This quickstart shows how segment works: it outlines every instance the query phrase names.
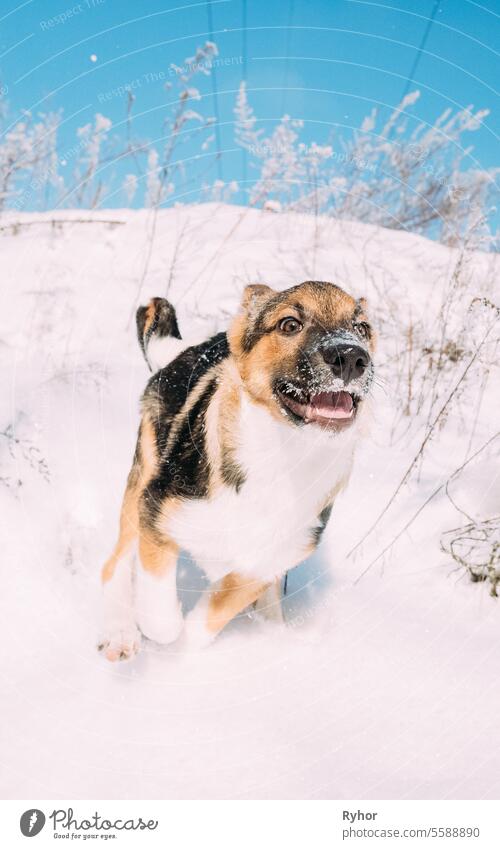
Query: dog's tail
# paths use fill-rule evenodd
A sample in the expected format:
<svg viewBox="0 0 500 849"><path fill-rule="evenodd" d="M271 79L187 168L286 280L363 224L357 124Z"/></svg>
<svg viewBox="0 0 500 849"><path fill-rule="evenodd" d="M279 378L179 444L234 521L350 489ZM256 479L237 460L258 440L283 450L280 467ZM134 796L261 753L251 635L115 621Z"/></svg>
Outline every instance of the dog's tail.
<svg viewBox="0 0 500 849"><path fill-rule="evenodd" d="M138 340L146 362L151 371L154 372L168 364L186 345L181 339L175 310L168 300L158 297L151 299L147 306L140 306L136 313L136 320Z"/></svg>

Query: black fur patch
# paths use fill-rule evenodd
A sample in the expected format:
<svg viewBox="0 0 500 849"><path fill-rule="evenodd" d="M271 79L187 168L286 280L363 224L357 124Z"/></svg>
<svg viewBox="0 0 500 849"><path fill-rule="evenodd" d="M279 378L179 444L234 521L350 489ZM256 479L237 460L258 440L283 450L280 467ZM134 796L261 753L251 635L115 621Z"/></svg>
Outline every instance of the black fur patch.
<svg viewBox="0 0 500 849"><path fill-rule="evenodd" d="M312 529L312 541L314 546L317 547L321 540L324 531L327 525L330 518L333 507L333 504L329 504L321 511L318 517L318 525Z"/></svg>
<svg viewBox="0 0 500 849"><path fill-rule="evenodd" d="M157 372L150 380L143 395L143 408L150 411L151 419L155 428L160 454L166 445L172 420L180 411L198 382L209 370L229 356L229 347L226 334L220 333L199 345L189 347L165 367Z"/></svg>
<svg viewBox="0 0 500 849"><path fill-rule="evenodd" d="M207 496L210 472L205 442L205 415L217 384L215 376L207 385L197 401L189 411L178 432L169 452L162 460L158 474L143 493L143 505L153 523L165 498L169 497L185 499L200 499Z"/></svg>
<svg viewBox="0 0 500 849"><path fill-rule="evenodd" d="M203 498L208 494L209 468L205 440L205 416L208 406L217 386L216 375L211 379L185 417L167 454L166 447L173 421L182 410L193 390L204 375L229 355L229 348L226 333L220 333L202 344L188 348L175 359L151 378L143 396L143 408L148 411L154 428L160 457L159 472L149 484L142 497L142 509L153 523L165 497L177 497L186 499Z"/></svg>

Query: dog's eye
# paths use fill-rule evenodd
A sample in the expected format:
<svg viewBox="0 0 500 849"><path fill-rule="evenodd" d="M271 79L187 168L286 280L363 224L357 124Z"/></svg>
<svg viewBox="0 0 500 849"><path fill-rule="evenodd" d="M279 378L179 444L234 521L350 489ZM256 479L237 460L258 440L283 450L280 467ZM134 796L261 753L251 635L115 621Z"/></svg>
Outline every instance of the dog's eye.
<svg viewBox="0 0 500 849"><path fill-rule="evenodd" d="M280 320L278 324L278 329L283 333L288 335L295 334L299 332L303 329L303 325L297 318L291 317L286 317Z"/></svg>
<svg viewBox="0 0 500 849"><path fill-rule="evenodd" d="M363 338L368 338L370 332L368 323L363 322L355 323L354 326L355 331Z"/></svg>

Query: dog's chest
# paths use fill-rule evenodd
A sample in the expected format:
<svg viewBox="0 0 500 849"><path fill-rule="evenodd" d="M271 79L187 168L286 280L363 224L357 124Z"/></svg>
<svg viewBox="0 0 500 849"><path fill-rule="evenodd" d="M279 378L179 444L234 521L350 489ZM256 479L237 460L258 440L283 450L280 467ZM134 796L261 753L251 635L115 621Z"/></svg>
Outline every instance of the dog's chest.
<svg viewBox="0 0 500 849"><path fill-rule="evenodd" d="M264 580L270 580L283 574L306 557L310 550L319 521L319 514L332 490L348 477L352 462L352 439L333 438L318 429L295 429L270 417L267 412L244 403L241 410L235 459L245 474L245 481L238 493L233 487L223 487L209 499L186 502L171 520L170 532L180 546L188 550L213 581L233 570Z"/></svg>

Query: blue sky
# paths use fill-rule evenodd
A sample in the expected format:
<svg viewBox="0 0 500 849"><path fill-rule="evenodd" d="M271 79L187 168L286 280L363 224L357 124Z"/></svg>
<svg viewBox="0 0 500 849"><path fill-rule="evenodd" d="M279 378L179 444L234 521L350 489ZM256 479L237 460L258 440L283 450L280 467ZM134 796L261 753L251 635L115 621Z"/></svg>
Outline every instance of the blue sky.
<svg viewBox="0 0 500 849"><path fill-rule="evenodd" d="M213 32L222 62L216 71L217 100L222 154L220 169L226 181L243 178L243 156L235 147L231 125L236 89L245 74L251 103L267 128L285 112L304 121L304 140L325 141L333 128L347 135L375 105L385 114L399 103L435 0L385 0L381 3L354 0L215 0L211 4ZM91 120L98 110L112 120L117 134L124 134L126 98L116 90L136 81L133 129L135 137L162 139L162 124L172 95L164 89L165 80L171 80L170 63L181 65L209 35L207 2L148 0L139 3L122 0L27 0L17 4L4 0L1 5L0 74L10 106L10 122L20 116L23 108L36 112L63 109L64 117L59 144L61 154L74 143L76 129ZM411 114L430 123L447 107L455 109L472 104L492 111L479 131L470 135L470 165L492 166L498 162L498 116L496 93L500 0L487 0L486 4L463 0L441 0L415 75L414 88L421 89L421 97ZM215 114L211 79L201 78L201 112ZM104 205L115 206L120 200L111 194ZM246 30L242 29L246 4Z"/></svg>

